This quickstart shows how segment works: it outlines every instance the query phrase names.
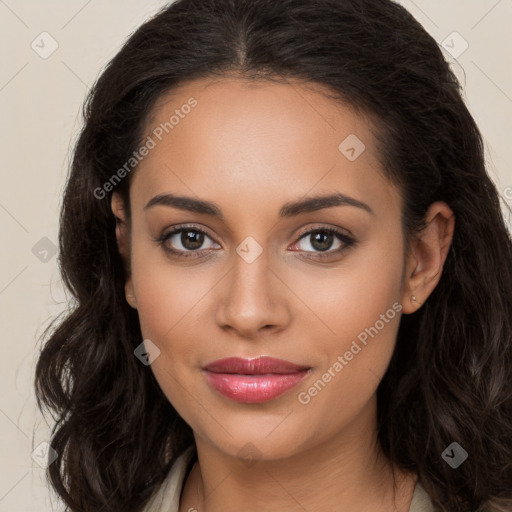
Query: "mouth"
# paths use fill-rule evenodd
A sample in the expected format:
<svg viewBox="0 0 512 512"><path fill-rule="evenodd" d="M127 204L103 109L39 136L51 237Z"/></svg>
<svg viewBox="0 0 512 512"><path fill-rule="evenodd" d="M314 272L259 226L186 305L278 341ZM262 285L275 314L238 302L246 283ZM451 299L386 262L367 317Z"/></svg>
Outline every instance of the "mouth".
<svg viewBox="0 0 512 512"><path fill-rule="evenodd" d="M235 401L246 403L260 403L274 399L294 387L307 376L312 368L299 365L284 360L263 356L252 359L246 359L235 357L220 359L206 365L203 369L206 379L210 386L222 395Z"/></svg>

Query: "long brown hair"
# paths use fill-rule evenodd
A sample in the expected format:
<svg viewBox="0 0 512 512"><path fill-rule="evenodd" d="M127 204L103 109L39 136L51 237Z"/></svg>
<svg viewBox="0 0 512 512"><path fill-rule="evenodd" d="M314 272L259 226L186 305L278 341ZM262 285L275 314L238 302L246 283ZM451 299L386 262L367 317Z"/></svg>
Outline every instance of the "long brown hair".
<svg viewBox="0 0 512 512"><path fill-rule="evenodd" d="M147 114L163 92L196 78L236 73L249 79L299 79L326 85L334 97L375 119L381 162L390 180L400 186L404 199L403 224L406 241L421 228L428 206L438 200L447 202L457 217L454 236L439 285L416 313L402 316L394 355L378 390L379 442L392 463L416 472L438 510L449 512L498 512L512 509L512 244L501 211L500 196L485 169L482 137L461 96L461 88L436 42L404 8L389 0L177 0L141 26L106 67L89 94L84 109L84 125L76 145L61 210L59 263L64 281L74 298L66 317L45 331L45 343L37 362L35 385L39 408L52 410L55 420L51 443L59 458L47 468L50 483L71 511L139 511L165 477L172 463L193 440L192 431L167 400L149 368L139 363L132 351L142 342L137 313L127 305L124 295L125 274L114 236L116 224L104 186L140 145ZM455 470L440 455L453 441L460 444L470 456ZM129 216L129 180L128 176L114 186L124 198Z"/></svg>

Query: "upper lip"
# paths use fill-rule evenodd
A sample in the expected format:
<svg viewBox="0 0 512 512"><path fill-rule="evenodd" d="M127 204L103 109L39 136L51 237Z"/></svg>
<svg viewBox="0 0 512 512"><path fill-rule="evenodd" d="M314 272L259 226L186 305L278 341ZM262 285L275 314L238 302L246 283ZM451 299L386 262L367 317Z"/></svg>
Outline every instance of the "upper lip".
<svg viewBox="0 0 512 512"><path fill-rule="evenodd" d="M309 367L295 364L288 361L266 356L262 356L251 359L247 359L236 357L229 357L213 361L204 367L205 370L217 373L227 373L251 375L258 374L267 374L271 373L280 374L286 374L299 372L309 369Z"/></svg>

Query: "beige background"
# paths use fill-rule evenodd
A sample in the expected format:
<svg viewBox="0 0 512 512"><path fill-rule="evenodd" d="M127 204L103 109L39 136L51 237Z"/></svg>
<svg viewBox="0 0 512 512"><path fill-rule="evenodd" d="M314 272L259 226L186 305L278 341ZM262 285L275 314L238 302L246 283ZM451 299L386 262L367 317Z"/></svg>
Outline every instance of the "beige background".
<svg viewBox="0 0 512 512"><path fill-rule="evenodd" d="M54 0L42 2L34 0L0 0L0 46L3 50L3 64L0 70L1 160L0 222L1 230L0 305L3 326L0 365L0 512L38 512L63 509L45 487L44 471L30 456L41 442L48 440L49 428L36 409L33 393L33 371L39 344L37 339L51 318L62 309L63 294L55 255L48 253L46 262L37 258L32 249L44 236L57 245L58 215L68 161L80 122L80 108L88 89L102 68L117 51L124 40L144 19L166 3L160 0L132 0L101 2L97 0ZM512 2L507 0L404 0L402 2L440 44L447 39L452 52L463 49L464 40L470 45L457 59L445 51L465 89L466 101L484 136L490 173L512 206L512 40L510 28L512 20ZM44 47L39 36L45 30L58 44L57 50L44 60L30 45L40 44L40 53L51 48L51 40L46 36Z"/></svg>

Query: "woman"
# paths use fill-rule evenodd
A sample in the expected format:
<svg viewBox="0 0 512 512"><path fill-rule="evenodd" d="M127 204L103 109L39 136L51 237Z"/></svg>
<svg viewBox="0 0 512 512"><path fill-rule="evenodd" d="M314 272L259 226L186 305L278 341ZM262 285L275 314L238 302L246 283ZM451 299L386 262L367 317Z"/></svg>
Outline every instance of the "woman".
<svg viewBox="0 0 512 512"><path fill-rule="evenodd" d="M389 0L177 0L139 28L110 63L91 91L65 192L60 231L60 262L64 280L77 300L73 311L48 337L36 369L36 389L40 407L48 406L58 417L51 444L59 458L48 468L51 483L70 510L134 511L307 510L494 512L512 510L512 303L511 242L500 211L500 198L485 169L481 134L462 100L459 85L436 43L406 10Z"/></svg>

